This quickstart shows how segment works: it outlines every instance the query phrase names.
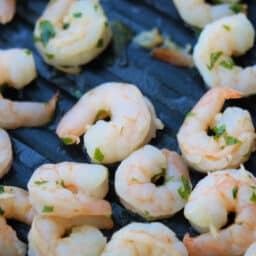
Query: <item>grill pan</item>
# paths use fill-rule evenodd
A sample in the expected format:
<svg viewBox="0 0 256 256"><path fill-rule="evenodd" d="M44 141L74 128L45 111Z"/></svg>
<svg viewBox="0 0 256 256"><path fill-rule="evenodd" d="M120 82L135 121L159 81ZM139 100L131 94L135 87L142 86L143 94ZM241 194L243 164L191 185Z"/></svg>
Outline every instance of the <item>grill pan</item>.
<svg viewBox="0 0 256 256"><path fill-rule="evenodd" d="M72 146L64 146L55 134L55 128L62 115L78 100L79 94L86 92L97 85L107 81L120 81L132 83L138 86L142 91L153 103L160 118L165 123L165 129L157 133L157 138L150 142L160 148L166 148L178 151L176 134L183 121L185 114L189 111L206 89L201 77L195 68L189 69L179 68L153 59L148 52L131 43L125 48L118 49L118 54L113 54L113 46L95 60L83 68L83 72L78 75L66 75L45 64L35 49L33 42L33 28L36 20L41 14L47 2L42 0L34 1L19 0L16 16L12 22L4 26L0 26L0 48L22 47L31 49L35 55L38 74L38 78L21 92L9 89L4 90L5 97L17 100L47 101L58 89L61 93L55 117L52 123L45 127L39 128L23 128L9 131L12 140L14 152L14 161L11 171L0 182L5 185L13 185L25 188L30 176L37 167L45 163L57 163L63 161L88 162L89 160L82 145ZM111 23L116 21L121 22L136 33L156 27L166 34L170 34L175 41L181 45L189 43L195 44L197 37L193 30L182 21L170 0L102 0L101 2ZM114 173L117 165L109 165L110 175L110 191L106 199L111 201L115 225L113 230L103 232L109 237L122 226L134 221L145 222L143 218L125 209L120 203L114 191ZM186 232L194 232L184 217L182 211L171 218L161 221L176 232L181 240ZM230 102L226 105L235 105L247 109L251 114L256 125L256 96ZM256 64L256 46L236 61L243 66ZM7 221L15 228L20 239L26 242L29 227L15 221ZM245 1L248 5L249 17L256 29L256 6L254 0ZM256 154L254 153L245 165L246 168L256 175ZM194 185L203 176L191 171L191 177Z"/></svg>

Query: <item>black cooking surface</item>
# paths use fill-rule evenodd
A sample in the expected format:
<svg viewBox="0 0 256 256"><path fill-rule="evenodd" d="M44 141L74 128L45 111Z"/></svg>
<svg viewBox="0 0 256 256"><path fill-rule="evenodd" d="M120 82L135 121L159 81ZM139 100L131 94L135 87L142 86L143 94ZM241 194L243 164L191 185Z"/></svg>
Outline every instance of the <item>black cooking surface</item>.
<svg viewBox="0 0 256 256"><path fill-rule="evenodd" d="M1 180L1 184L18 186L25 188L31 175L36 168L45 163L57 163L63 161L88 162L90 158L87 157L82 145L74 146L64 146L55 134L55 128L62 115L76 102L81 94L104 82L111 81L120 81L132 83L138 86L147 97L151 99L156 109L158 115L165 125L165 129L157 133L157 138L150 143L160 148L165 147L172 150L178 150L176 134L183 121L185 115L192 107L206 90L203 81L195 68L191 69L180 68L163 63L153 59L148 52L131 43L125 50L120 38L115 46L110 46L108 50L93 62L83 68L83 72L78 75L67 75L45 64L35 49L33 42L33 28L36 20L42 12L47 2L42 0L38 1L26 1L19 0L17 13L14 20L8 25L0 26L0 48L26 47L32 50L35 56L38 73L38 78L21 92L9 89L4 92L5 96L17 100L46 101L59 89L60 97L54 121L46 127L38 128L25 128L9 131L11 136L14 150L14 161L11 171ZM173 5L171 0L102 0L101 2L112 24L122 23L128 26L125 36L129 37L130 29L136 33L156 27L166 34L170 34L175 41L181 45L189 43L195 44L197 37L193 30L180 19ZM108 236L121 227L133 221L146 221L142 218L126 210L120 203L114 192L113 184L114 173L117 165L109 166L110 172L110 191L107 199L111 201L115 226L113 230L105 232ZM183 238L184 233L192 230L180 211L174 217L161 221L176 232L179 238ZM256 96L244 99L233 101L227 104L236 105L249 110L256 122ZM239 63L244 66L256 64L256 47L245 56L238 59ZM17 231L20 238L25 242L29 227L20 223L10 221ZM249 17L256 28L256 6L254 0L247 1L249 8ZM245 166L256 175L256 154L253 154ZM191 172L193 184L203 175Z"/></svg>

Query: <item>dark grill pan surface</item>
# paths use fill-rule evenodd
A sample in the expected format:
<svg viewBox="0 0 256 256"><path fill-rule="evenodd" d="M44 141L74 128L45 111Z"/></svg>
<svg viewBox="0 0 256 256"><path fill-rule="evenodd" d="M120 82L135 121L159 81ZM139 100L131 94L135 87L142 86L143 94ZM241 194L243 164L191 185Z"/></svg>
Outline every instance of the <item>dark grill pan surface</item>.
<svg viewBox="0 0 256 256"><path fill-rule="evenodd" d="M46 101L59 89L60 97L56 114L52 123L46 127L40 128L23 128L10 131L14 150L14 161L11 171L1 180L1 184L15 185L25 188L30 176L37 167L45 163L57 163L63 161L89 162L82 145L74 146L64 146L55 134L55 128L60 118L78 99L78 94L86 92L97 85L107 81L122 81L132 83L138 86L146 96L150 98L156 108L158 115L165 124L165 129L157 134L157 138L150 143L160 148L165 147L172 150L178 150L176 134L186 114L206 90L203 81L195 68L191 69L178 68L152 59L149 53L131 42L126 49L118 49L118 54L113 54L113 47L109 49L97 59L83 68L83 72L78 75L66 75L45 64L35 49L33 42L33 28L36 20L42 12L47 2L42 0L36 1L26 1L19 0L17 13L14 20L6 26L0 26L0 48L26 47L32 50L35 55L38 74L38 78L21 92L6 89L4 93L6 97L18 100ZM164 34L170 34L175 41L183 46L187 43L195 44L197 38L193 30L182 21L170 0L102 0L101 2L111 22L120 21L125 24L136 33L157 26ZM105 233L109 237L117 229L133 221L145 221L140 217L126 210L120 203L114 192L114 173L117 166L110 166L110 191L108 197L112 204L115 224L114 229ZM184 218L182 211L173 217L162 221L166 225L173 229L181 240L186 232L193 233L192 229ZM256 96L244 99L233 101L227 104L236 105L249 110L256 122ZM244 56L238 59L238 63L244 66L256 64L256 47ZM9 223L16 229L20 239L27 242L27 233L30 227L10 220ZM248 5L249 17L256 28L256 8L255 1L249 0ZM256 175L256 156L254 153L245 166ZM192 180L194 185L201 177L198 173L191 172Z"/></svg>

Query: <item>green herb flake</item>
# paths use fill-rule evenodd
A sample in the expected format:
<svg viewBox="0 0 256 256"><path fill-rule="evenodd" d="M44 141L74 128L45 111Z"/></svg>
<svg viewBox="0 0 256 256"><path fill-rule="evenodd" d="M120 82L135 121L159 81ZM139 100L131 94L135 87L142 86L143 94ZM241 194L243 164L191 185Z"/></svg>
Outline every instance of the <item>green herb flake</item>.
<svg viewBox="0 0 256 256"><path fill-rule="evenodd" d="M46 56L49 60L54 59L54 54L46 53Z"/></svg>
<svg viewBox="0 0 256 256"><path fill-rule="evenodd" d="M225 24L223 24L223 28L228 31L231 31L231 27Z"/></svg>
<svg viewBox="0 0 256 256"><path fill-rule="evenodd" d="M82 13L80 12L76 12L78 13L74 13L73 16L75 18L81 18L82 17Z"/></svg>
<svg viewBox="0 0 256 256"><path fill-rule="evenodd" d="M108 21L107 20L104 22L104 26L107 28L109 25Z"/></svg>
<svg viewBox="0 0 256 256"><path fill-rule="evenodd" d="M61 138L62 142L66 145L69 145L73 143L73 139L72 139L68 137L63 137L65 138Z"/></svg>
<svg viewBox="0 0 256 256"><path fill-rule="evenodd" d="M46 20L43 20L39 22L40 36L38 39L39 40L42 42L43 46L46 46L48 44L49 40L55 37L56 33L54 29L54 27L50 21Z"/></svg>
<svg viewBox="0 0 256 256"><path fill-rule="evenodd" d="M166 173L166 169L161 169L161 172L156 174L151 178L151 182L155 184L160 180L158 179L162 179L160 178L164 177L165 173Z"/></svg>
<svg viewBox="0 0 256 256"><path fill-rule="evenodd" d="M66 30L70 27L70 24L68 23L64 23L63 25L63 29Z"/></svg>
<svg viewBox="0 0 256 256"><path fill-rule="evenodd" d="M256 194L253 190L253 192L250 198L250 201L255 202L256 202Z"/></svg>
<svg viewBox="0 0 256 256"><path fill-rule="evenodd" d="M54 211L54 206L45 205L42 210L43 213L50 213Z"/></svg>
<svg viewBox="0 0 256 256"><path fill-rule="evenodd" d="M212 70L215 64L221 56L223 53L222 51L218 51L218 52L211 53L210 58L210 64L208 65L207 66L208 69L211 70Z"/></svg>
<svg viewBox="0 0 256 256"><path fill-rule="evenodd" d="M104 155L101 151L100 148L96 148L94 152L94 159L99 162L102 162L104 159Z"/></svg>
<svg viewBox="0 0 256 256"><path fill-rule="evenodd" d="M164 184L166 184L172 181L173 181L174 177L175 176L170 176L166 178Z"/></svg>
<svg viewBox="0 0 256 256"><path fill-rule="evenodd" d="M186 118L192 117L196 115L195 114L194 112L189 112L186 114Z"/></svg>
<svg viewBox="0 0 256 256"><path fill-rule="evenodd" d="M232 69L233 68L235 64L232 58L228 59L230 60L222 60L220 63L221 66L227 69Z"/></svg>
<svg viewBox="0 0 256 256"><path fill-rule="evenodd" d="M60 185L64 188L65 188L65 184L63 178L60 182Z"/></svg>
<svg viewBox="0 0 256 256"><path fill-rule="evenodd" d="M232 192L233 198L236 199L237 197L238 190L238 186L237 185L233 187Z"/></svg>
<svg viewBox="0 0 256 256"><path fill-rule="evenodd" d="M191 188L188 180L183 176L181 178L182 186L177 190L180 196L183 200L187 201L191 192Z"/></svg>
<svg viewBox="0 0 256 256"><path fill-rule="evenodd" d="M0 194L5 193L5 189L4 186L0 186Z"/></svg>
<svg viewBox="0 0 256 256"><path fill-rule="evenodd" d="M134 177L132 177L131 180L133 182L139 182L139 180Z"/></svg>
<svg viewBox="0 0 256 256"><path fill-rule="evenodd" d="M37 180L39 181L35 181L34 184L37 185L42 185L48 183L48 181L46 180Z"/></svg>
<svg viewBox="0 0 256 256"><path fill-rule="evenodd" d="M99 7L98 3L97 5L96 3L94 6L95 11L98 11Z"/></svg>
<svg viewBox="0 0 256 256"><path fill-rule="evenodd" d="M226 145L230 146L231 145L238 144L236 143L241 143L241 141L234 137L230 136L224 136L224 138Z"/></svg>
<svg viewBox="0 0 256 256"><path fill-rule="evenodd" d="M237 14L238 13L244 12L244 8L243 5L234 3L235 4L231 4L229 8L230 8L230 10Z"/></svg>
<svg viewBox="0 0 256 256"><path fill-rule="evenodd" d="M97 43L96 47L98 48L102 48L104 46L104 42L103 38L100 38Z"/></svg>
<svg viewBox="0 0 256 256"><path fill-rule="evenodd" d="M146 219L150 219L151 217L150 212L146 210L145 210L143 214Z"/></svg>
<svg viewBox="0 0 256 256"><path fill-rule="evenodd" d="M223 135L226 131L226 126L224 125L222 125L218 127L214 127L212 130L212 131L214 134L214 138L218 138Z"/></svg>
<svg viewBox="0 0 256 256"><path fill-rule="evenodd" d="M30 55L32 54L31 50L27 49L25 49L25 54L29 56Z"/></svg>
<svg viewBox="0 0 256 256"><path fill-rule="evenodd" d="M5 212L0 206L0 215L3 216Z"/></svg>

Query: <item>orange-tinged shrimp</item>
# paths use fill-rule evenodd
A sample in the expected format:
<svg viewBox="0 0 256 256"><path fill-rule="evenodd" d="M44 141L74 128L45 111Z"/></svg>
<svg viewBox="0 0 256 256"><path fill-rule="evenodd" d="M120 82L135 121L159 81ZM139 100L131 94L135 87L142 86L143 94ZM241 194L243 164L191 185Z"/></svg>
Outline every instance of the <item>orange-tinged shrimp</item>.
<svg viewBox="0 0 256 256"><path fill-rule="evenodd" d="M16 10L16 0L0 0L0 22L1 24L5 24L11 21L13 18L15 14Z"/></svg>
<svg viewBox="0 0 256 256"><path fill-rule="evenodd" d="M58 97L57 93L51 100L46 103L32 102L18 102L5 99L0 95L0 127L6 129L14 129L20 127L35 127L42 126L46 124L52 120L55 110Z"/></svg>
<svg viewBox="0 0 256 256"><path fill-rule="evenodd" d="M9 170L11 166L13 158L13 155L11 141L9 136L7 132L2 129L0 129L0 178L4 176Z"/></svg>

